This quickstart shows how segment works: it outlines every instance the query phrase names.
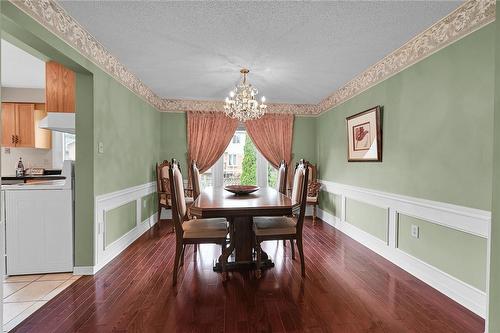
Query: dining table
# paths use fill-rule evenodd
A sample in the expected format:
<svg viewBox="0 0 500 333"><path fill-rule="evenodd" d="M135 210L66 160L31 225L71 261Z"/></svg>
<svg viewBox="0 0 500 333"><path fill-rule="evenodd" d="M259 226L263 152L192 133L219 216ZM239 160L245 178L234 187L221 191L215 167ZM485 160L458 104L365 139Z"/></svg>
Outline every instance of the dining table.
<svg viewBox="0 0 500 333"><path fill-rule="evenodd" d="M253 216L290 216L299 212L301 206L297 203L292 203L291 199L271 187L263 187L250 194L234 194L221 187L207 187L202 191L190 208L190 214L200 218L208 218L225 217L229 223L229 233L230 237L229 246L225 248L219 260L214 263L214 271L222 271L220 260L226 260L226 271L245 270L251 270L255 269L256 262L254 253L255 239L253 232ZM261 269L272 268L274 264L267 254L263 251Z"/></svg>

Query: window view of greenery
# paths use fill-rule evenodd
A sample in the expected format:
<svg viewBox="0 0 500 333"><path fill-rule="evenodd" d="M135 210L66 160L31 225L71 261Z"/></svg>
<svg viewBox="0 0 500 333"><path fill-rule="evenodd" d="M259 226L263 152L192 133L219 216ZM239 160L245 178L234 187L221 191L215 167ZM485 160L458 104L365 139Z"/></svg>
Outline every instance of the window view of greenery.
<svg viewBox="0 0 500 333"><path fill-rule="evenodd" d="M245 133L245 141L244 139L245 144L243 150L242 172L240 180L241 185L257 185L256 175L257 165L256 149L253 143L249 137Z"/></svg>
<svg viewBox="0 0 500 333"><path fill-rule="evenodd" d="M256 149L253 143L246 133L246 131L239 130L235 132L233 137L223 156L223 165L224 185L256 185Z"/></svg>
<svg viewBox="0 0 500 333"><path fill-rule="evenodd" d="M232 138L221 159L223 171L223 185L257 185L257 157L258 153L255 146L245 130L237 130ZM214 172L213 167L201 175L201 187L214 186ZM268 186L275 187L277 178L277 169L266 163L263 167L267 167L267 180Z"/></svg>
<svg viewBox="0 0 500 333"><path fill-rule="evenodd" d="M267 174L268 186L271 187L276 188L277 182L277 169L275 169L272 165L268 163L268 170Z"/></svg>

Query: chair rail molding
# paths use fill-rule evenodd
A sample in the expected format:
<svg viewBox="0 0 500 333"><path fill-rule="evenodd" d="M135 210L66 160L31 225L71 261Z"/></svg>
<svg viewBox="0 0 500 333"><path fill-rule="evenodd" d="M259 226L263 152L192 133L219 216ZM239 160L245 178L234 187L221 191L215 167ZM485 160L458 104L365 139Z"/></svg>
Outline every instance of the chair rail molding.
<svg viewBox="0 0 500 333"><path fill-rule="evenodd" d="M318 115L344 102L384 80L396 74L458 40L494 21L496 4L495 0L468 0L452 12L364 71L343 86L336 90L317 104L269 104L268 113L291 113L299 115ZM173 112L199 110L208 110L223 111L223 101L185 100L161 98L132 73L93 36L54 0L9 0L14 5L46 28L133 92L161 112Z"/></svg>
<svg viewBox="0 0 500 333"><path fill-rule="evenodd" d="M74 267L75 274L90 275L94 274L118 255L145 232L151 228L157 221L157 213L154 213L149 217L142 221L142 199L143 197L156 192L156 182L150 182L144 184L105 194L96 196L95 201L94 236L94 266L90 266ZM136 226L116 240L106 246L105 240L106 220L106 212L124 205L131 202L136 202Z"/></svg>
<svg viewBox="0 0 500 333"><path fill-rule="evenodd" d="M489 245L491 218L491 212L451 204L373 190L324 180L319 180L322 184L321 190L340 196L341 216L337 216L318 208L318 217L340 231L436 289L475 313L485 318L487 313L487 293L482 291L419 259L397 248L397 220L399 214L407 215L456 230L487 239ZM345 210L347 199L351 199L387 209L387 243L372 235L347 222ZM489 263L489 248L486 254Z"/></svg>

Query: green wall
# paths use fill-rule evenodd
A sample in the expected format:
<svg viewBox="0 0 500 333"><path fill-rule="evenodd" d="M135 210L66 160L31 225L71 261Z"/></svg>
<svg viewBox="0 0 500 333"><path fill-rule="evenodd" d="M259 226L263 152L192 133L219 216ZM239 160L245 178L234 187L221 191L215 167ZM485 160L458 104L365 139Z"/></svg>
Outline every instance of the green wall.
<svg viewBox="0 0 500 333"><path fill-rule="evenodd" d="M341 196L330 193L326 191L320 191L319 200L319 208L334 216L338 218L341 218L342 209L341 202Z"/></svg>
<svg viewBox="0 0 500 333"><path fill-rule="evenodd" d="M154 180L154 165L159 158L160 146L160 114L151 106L107 74L71 47L8 2L2 2L2 34L20 41L30 49L61 63L77 72L77 112L76 133L77 139L76 160L75 255L75 266L94 265L93 244L94 196L146 183ZM98 154L97 148L98 141L104 143L104 154Z"/></svg>
<svg viewBox="0 0 500 333"><path fill-rule="evenodd" d="M371 205L366 203L351 199L346 199L346 222L347 222L376 237L387 243L388 221L388 211L387 209Z"/></svg>
<svg viewBox="0 0 500 333"><path fill-rule="evenodd" d="M105 217L105 242L106 246L110 244L118 239L129 231L133 229L137 225L136 212L136 203L137 202L133 201L113 209L106 212Z"/></svg>
<svg viewBox="0 0 500 333"><path fill-rule="evenodd" d="M489 303L487 328L489 333L496 333L500 332L500 241L500 24L496 24L495 47L495 84L494 107L494 134L493 138L494 146L493 152L494 158L493 170L492 211L492 216L490 242L490 265L489 288ZM496 21L500 21L500 10L496 10Z"/></svg>
<svg viewBox="0 0 500 333"><path fill-rule="evenodd" d="M160 114L161 120L160 153L160 160L166 160L170 161L172 158L176 158L180 162L182 171L184 174L187 170L187 124L186 113L175 113L163 112ZM187 175L182 174L186 178Z"/></svg>
<svg viewBox="0 0 500 333"><path fill-rule="evenodd" d="M398 214L398 248L403 251L426 262L475 287L483 291L486 291L486 262L487 240L484 238L476 236L416 218L401 214ZM415 225L419 226L419 237L418 239L411 236L411 225Z"/></svg>
<svg viewBox="0 0 500 333"><path fill-rule="evenodd" d="M104 143L104 154L99 154L95 148L95 173L94 178L96 195L103 194L142 184L156 180L155 171L155 164L159 158L160 128L160 113L111 77L100 71L100 75L94 75L95 114L94 123L94 130L96 146L100 142Z"/></svg>
<svg viewBox="0 0 500 333"><path fill-rule="evenodd" d="M152 193L152 194L145 196L141 198L141 202L142 206L141 211L141 222L142 222L149 218L156 212L157 212L157 195L156 193Z"/></svg>
<svg viewBox="0 0 500 333"><path fill-rule="evenodd" d="M493 167L493 123L495 64L495 23L489 25L471 34L323 114L316 119L317 141L317 157L319 166L320 178L329 181L485 210L491 210L491 199ZM398 226L398 248L481 290L486 290L486 276L487 240L426 221L407 216L400 215ZM347 150L345 118L376 105L382 105L383 162L347 162ZM347 199L346 204L346 221L386 242L387 215L385 210ZM319 206L339 217L340 200L332 194L322 193ZM411 237L411 224L419 225L421 234L419 240ZM498 286L495 301L497 314L500 309L500 288ZM495 274L500 278L500 261L497 255L498 267ZM500 120L494 118L498 124L500 132ZM500 326L496 327L495 332L500 332ZM492 229L500 229L493 223Z"/></svg>
<svg viewBox="0 0 500 333"><path fill-rule="evenodd" d="M320 178L341 183L487 210L491 207L491 194L493 118L494 24L490 24L353 98L318 117L316 127L318 134L318 160L320 167ZM383 163L347 162L346 154L347 148L345 122L346 117L380 104L383 108Z"/></svg>
<svg viewBox="0 0 500 333"><path fill-rule="evenodd" d="M316 118L310 117L306 117L296 116L294 119L293 138L292 149L293 159L295 162L303 158L307 160L312 163L317 163L316 148Z"/></svg>

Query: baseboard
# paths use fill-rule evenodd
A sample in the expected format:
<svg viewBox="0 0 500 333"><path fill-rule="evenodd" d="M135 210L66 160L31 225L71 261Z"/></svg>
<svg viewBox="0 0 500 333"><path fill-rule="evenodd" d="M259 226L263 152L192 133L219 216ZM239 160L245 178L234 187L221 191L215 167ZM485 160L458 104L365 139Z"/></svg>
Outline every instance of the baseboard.
<svg viewBox="0 0 500 333"><path fill-rule="evenodd" d="M94 275L95 273L94 266L75 266L73 269L73 274L76 275Z"/></svg>
<svg viewBox="0 0 500 333"><path fill-rule="evenodd" d="M442 271L437 268L422 261L396 248L389 247L387 243L356 227L325 211L318 208L318 217L341 232L370 249L432 287L478 315L485 318L486 314L487 297L486 293Z"/></svg>
<svg viewBox="0 0 500 333"><path fill-rule="evenodd" d="M105 256L103 256L100 262L94 266L75 266L73 270L73 274L78 275L94 275L122 252L143 234L157 223L157 213L155 213L147 219L143 221L133 229L131 230L115 241L107 246L106 247Z"/></svg>
<svg viewBox="0 0 500 333"><path fill-rule="evenodd" d="M112 243L106 246L104 253L101 260L94 268L94 274L105 266L116 257L143 234L157 223L157 213L154 213L151 217L143 221L133 229L128 232L118 239Z"/></svg>

